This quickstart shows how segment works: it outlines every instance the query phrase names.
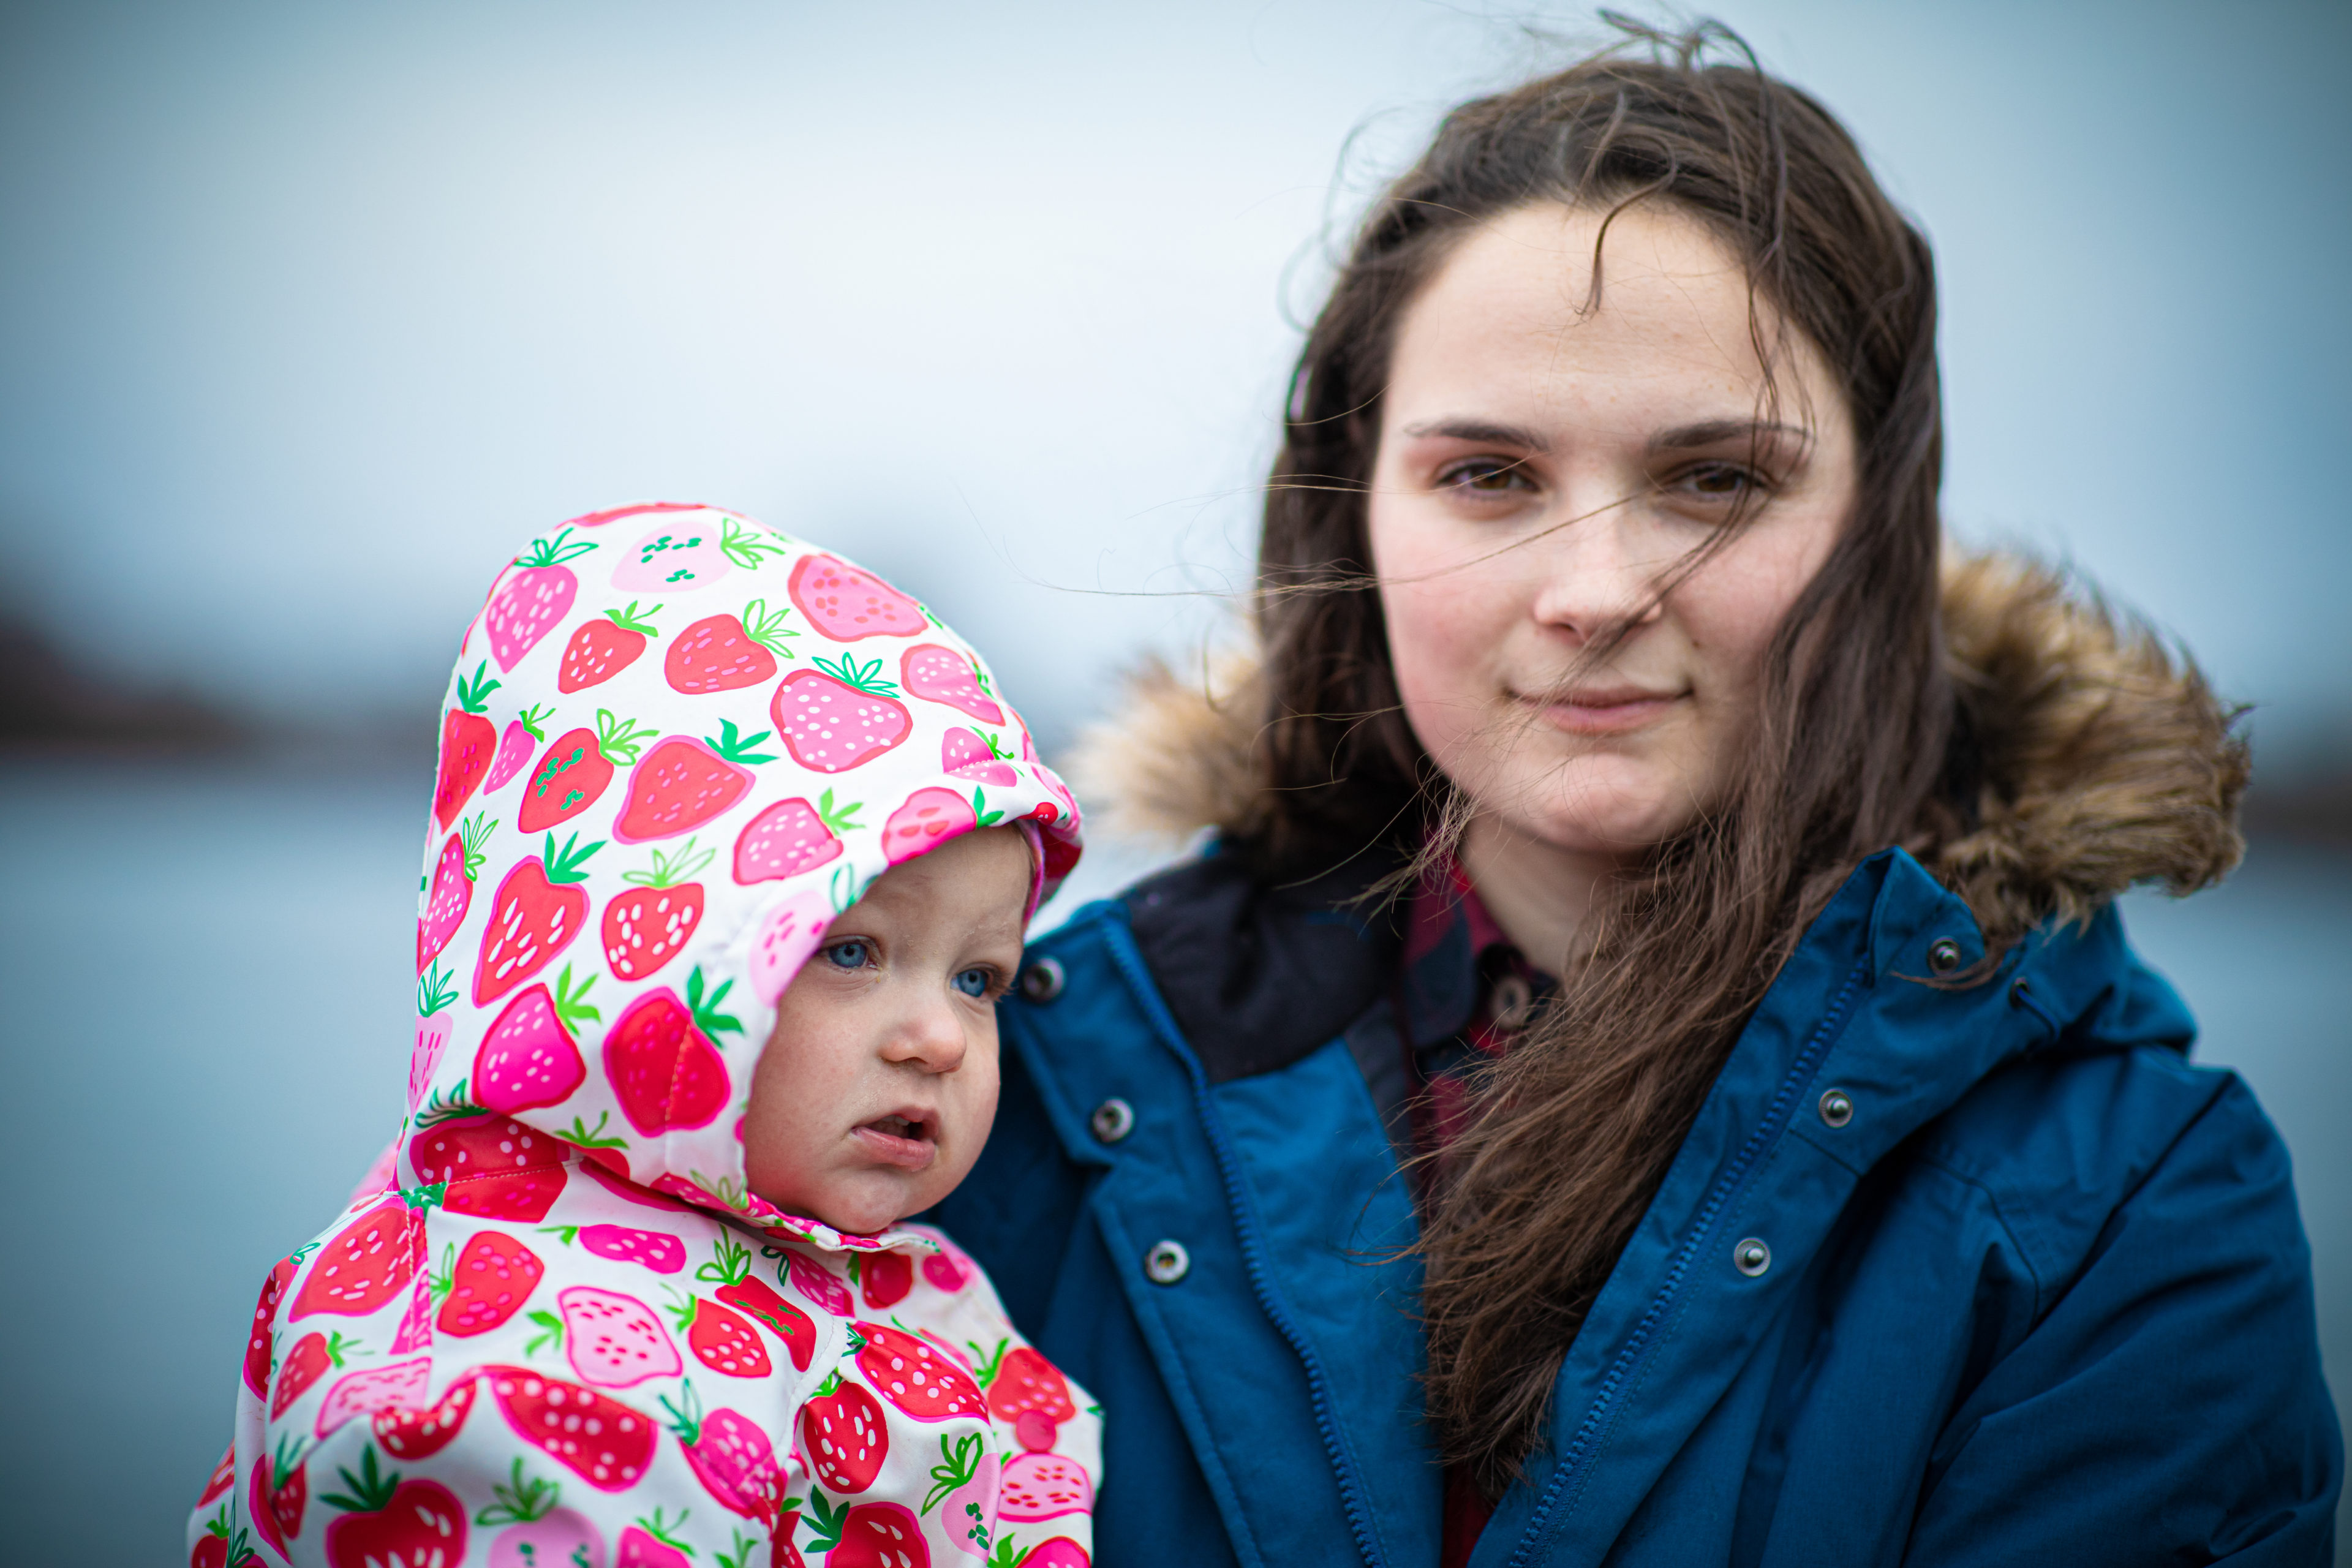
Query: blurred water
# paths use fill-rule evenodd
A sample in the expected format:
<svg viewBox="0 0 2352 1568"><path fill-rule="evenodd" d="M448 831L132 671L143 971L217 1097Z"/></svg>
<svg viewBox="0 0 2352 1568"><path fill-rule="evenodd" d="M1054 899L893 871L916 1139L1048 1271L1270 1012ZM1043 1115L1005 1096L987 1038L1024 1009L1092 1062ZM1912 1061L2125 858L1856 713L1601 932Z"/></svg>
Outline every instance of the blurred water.
<svg viewBox="0 0 2352 1568"><path fill-rule="evenodd" d="M0 1514L10 1521L6 1561L97 1564L175 1562L183 1513L226 1440L244 1327L269 1264L322 1224L396 1121L408 1034L419 814L431 783L422 768L368 777L275 765L174 768L17 763L0 769L0 990L17 1131L0 1147L0 1256L14 1262L0 1366ZM2228 888L2181 905L2135 897L2128 913L2142 948L2178 982L2209 1026L2201 1058L2238 1067L2253 1085L2293 1148L2317 1268L2326 1350L2340 1384L2352 1363L2352 857L2264 845ZM1086 865L1064 908L1112 888L1150 862L1139 850L1108 847Z"/></svg>

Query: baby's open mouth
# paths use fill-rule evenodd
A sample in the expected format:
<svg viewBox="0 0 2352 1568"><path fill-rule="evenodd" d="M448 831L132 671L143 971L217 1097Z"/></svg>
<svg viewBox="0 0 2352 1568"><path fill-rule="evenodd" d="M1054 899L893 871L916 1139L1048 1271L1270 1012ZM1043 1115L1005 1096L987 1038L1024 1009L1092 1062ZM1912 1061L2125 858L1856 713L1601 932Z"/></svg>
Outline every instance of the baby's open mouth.
<svg viewBox="0 0 2352 1568"><path fill-rule="evenodd" d="M917 1171L927 1167L936 1155L936 1125L926 1113L903 1111L876 1118L853 1129L853 1135L871 1154L885 1163Z"/></svg>

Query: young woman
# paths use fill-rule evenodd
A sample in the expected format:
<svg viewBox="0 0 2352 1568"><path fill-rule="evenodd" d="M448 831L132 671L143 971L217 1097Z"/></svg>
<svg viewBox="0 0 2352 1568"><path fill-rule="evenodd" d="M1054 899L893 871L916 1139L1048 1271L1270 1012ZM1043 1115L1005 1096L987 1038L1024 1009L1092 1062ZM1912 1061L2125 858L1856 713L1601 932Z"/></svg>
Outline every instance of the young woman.
<svg viewBox="0 0 2352 1568"><path fill-rule="evenodd" d="M1001 1285L1013 1317L1108 1412L1102 1563L2319 1563L2327 1552L2342 1448L2317 1360L2308 1264L2284 1150L2242 1083L2187 1061L2193 1021L2128 948L2110 901L2134 882L2205 887L2234 864L2245 752L2197 673L2024 565L1941 557L1935 296L1929 251L1821 106L1748 68L1707 64L1695 37L1644 60L1612 55L1458 110L1368 219L1299 362L1265 514L1256 659L1206 693L1165 679L1142 693L1110 758L1127 804L1169 826L1214 825L1209 851L1080 916L1034 950L1005 1018L1003 1106L982 1170L941 1215Z"/></svg>

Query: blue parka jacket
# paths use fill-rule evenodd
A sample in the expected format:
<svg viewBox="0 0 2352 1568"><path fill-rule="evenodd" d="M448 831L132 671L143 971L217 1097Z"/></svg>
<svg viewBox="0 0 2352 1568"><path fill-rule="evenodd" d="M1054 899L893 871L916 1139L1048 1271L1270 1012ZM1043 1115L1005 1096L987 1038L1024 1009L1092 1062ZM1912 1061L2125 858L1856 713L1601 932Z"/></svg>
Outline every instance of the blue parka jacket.
<svg viewBox="0 0 2352 1568"><path fill-rule="evenodd" d="M1993 670L2000 714L1985 828L1932 873L1897 848L1864 862L1816 920L1746 1028L1558 1374L1547 1440L1482 1534L1473 1564L2321 1563L2330 1557L2342 1442L2319 1366L2309 1265L2284 1148L2242 1081L2187 1059L2195 1026L2172 989L2135 958L2105 895L2150 876L2191 884L2230 805L2204 689L2032 574L1990 565L1946 589L1956 656ZM1438 1561L1442 1484L1420 1409L1413 1202L1390 1140L1402 1086L1389 997L1398 943L1384 920L1349 901L1374 872L1359 865L1305 886L1259 886L1238 857L1209 853L1085 910L1033 950L1020 994L1004 1006L1002 1109L982 1165L937 1216L988 1269L1017 1324L1103 1403L1108 1436L1097 1532L1101 1564L1433 1565ZM2022 898L2051 912L1977 984L1942 984L1929 948L1948 938L1970 967L1985 953L1977 912ZM1222 775L1218 719L1194 715L1157 743Z"/></svg>

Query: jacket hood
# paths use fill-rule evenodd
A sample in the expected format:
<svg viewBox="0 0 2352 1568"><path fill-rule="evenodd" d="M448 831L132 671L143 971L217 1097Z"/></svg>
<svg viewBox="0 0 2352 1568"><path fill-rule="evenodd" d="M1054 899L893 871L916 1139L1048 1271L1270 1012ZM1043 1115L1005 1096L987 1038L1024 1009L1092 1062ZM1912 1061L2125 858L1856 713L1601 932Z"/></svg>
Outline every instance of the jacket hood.
<svg viewBox="0 0 2352 1568"><path fill-rule="evenodd" d="M1986 933L2015 935L2047 919L2083 923L2117 893L2148 881L2182 895L2220 880L2243 852L2235 811L2251 770L2245 742L2231 731L2236 711L2218 700L2192 662L2046 566L2011 554L1953 552L1943 569L1942 612L1948 657L1975 732L1983 778L1971 829L1922 854L1928 868L1967 902ZM1155 664L1136 677L1121 722L1088 732L1076 773L1114 830L1186 835L1205 826L1247 837L1263 818L1256 739L1263 706L1255 655L1228 652L1186 676Z"/></svg>
<svg viewBox="0 0 2352 1568"><path fill-rule="evenodd" d="M773 1026L778 998L834 918L888 868L980 826L1021 825L1036 856L1031 910L1063 879L1080 852L1079 812L974 650L917 601L843 558L725 510L679 503L650 503L583 515L536 539L500 573L462 643L446 697L420 888L417 1031L397 1181L409 1188L478 1174L479 1161L512 1157L520 1203L546 1156L572 1144L612 1173L702 1206L839 1241L814 1222L783 1215L747 1190L740 1124L753 1070ZM533 1131L562 1141L532 1152Z"/></svg>

